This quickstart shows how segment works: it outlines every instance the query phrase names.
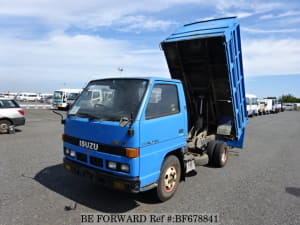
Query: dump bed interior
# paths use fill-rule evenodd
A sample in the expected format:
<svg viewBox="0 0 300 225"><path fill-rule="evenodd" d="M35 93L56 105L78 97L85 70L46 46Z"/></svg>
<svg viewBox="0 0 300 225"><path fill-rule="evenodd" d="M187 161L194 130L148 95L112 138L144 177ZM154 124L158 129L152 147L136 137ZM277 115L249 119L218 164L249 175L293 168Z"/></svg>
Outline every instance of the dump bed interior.
<svg viewBox="0 0 300 225"><path fill-rule="evenodd" d="M244 84L239 31L239 26L235 18L225 18L221 19L205 21L186 25L173 34L164 41L161 44L165 54L170 73L172 78L181 80L184 86L186 98L188 106L189 120L189 128L196 127L202 129L207 129L209 133L216 134L219 125L224 124L230 124L232 128L229 135L221 136L220 138L231 141L233 146L242 147L239 141L243 141L244 130L247 121Z"/></svg>

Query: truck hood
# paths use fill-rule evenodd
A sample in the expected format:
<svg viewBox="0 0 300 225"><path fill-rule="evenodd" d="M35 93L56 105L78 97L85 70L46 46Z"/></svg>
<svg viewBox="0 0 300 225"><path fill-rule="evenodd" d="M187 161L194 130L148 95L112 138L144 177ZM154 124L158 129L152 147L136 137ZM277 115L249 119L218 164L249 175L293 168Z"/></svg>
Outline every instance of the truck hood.
<svg viewBox="0 0 300 225"><path fill-rule="evenodd" d="M119 126L119 122L111 121L107 121L91 120L86 118L68 117L65 122L64 134L74 137L108 145L123 147L131 147L135 148L139 147L139 136L138 127L136 121L131 127L134 131L134 135L129 137L128 132L129 126L121 127Z"/></svg>

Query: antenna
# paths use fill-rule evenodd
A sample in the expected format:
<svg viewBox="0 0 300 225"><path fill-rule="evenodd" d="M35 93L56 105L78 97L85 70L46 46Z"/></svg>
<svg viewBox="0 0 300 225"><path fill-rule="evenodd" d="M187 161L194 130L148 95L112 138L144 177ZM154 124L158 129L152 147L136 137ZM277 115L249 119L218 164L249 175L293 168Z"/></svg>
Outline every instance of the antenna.
<svg viewBox="0 0 300 225"><path fill-rule="evenodd" d="M123 67L118 67L117 69L120 73L120 77L121 75L124 70L124 68Z"/></svg>

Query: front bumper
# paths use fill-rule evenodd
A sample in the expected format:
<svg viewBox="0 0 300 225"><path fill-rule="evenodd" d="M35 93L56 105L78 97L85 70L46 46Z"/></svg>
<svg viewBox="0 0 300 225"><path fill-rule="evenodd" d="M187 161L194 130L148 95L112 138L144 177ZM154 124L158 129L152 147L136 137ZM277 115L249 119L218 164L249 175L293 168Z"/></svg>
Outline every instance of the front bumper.
<svg viewBox="0 0 300 225"><path fill-rule="evenodd" d="M63 161L64 165L64 168L68 171L74 174L85 177L91 180L96 183L100 184L107 187L120 190L133 193L138 193L140 189L140 181L138 177L130 177L132 178L118 176L104 172L98 170L78 163L70 160L66 158L65 157Z"/></svg>

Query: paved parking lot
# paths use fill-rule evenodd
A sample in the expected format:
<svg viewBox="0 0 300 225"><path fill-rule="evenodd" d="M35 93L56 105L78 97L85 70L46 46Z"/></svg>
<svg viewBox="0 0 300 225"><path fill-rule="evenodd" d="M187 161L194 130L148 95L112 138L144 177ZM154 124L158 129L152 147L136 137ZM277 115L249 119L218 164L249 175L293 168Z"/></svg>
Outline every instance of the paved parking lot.
<svg viewBox="0 0 300 225"><path fill-rule="evenodd" d="M158 203L153 200L153 194L149 192L136 195L108 190L65 172L62 166L62 147L61 136L63 129L59 117L48 110L31 109L26 111L27 122L25 127L21 127L14 135L0 135L0 224L80 224L81 214L86 213L142 213L217 213L220 217L221 224L232 225L240 224L263 225L267 224L292 225L300 224L300 112L293 111L250 118L246 133L245 146L244 150L232 149L228 163L224 168L197 167L197 175L186 178L185 182L181 183L178 191L172 199L163 203Z"/></svg>

